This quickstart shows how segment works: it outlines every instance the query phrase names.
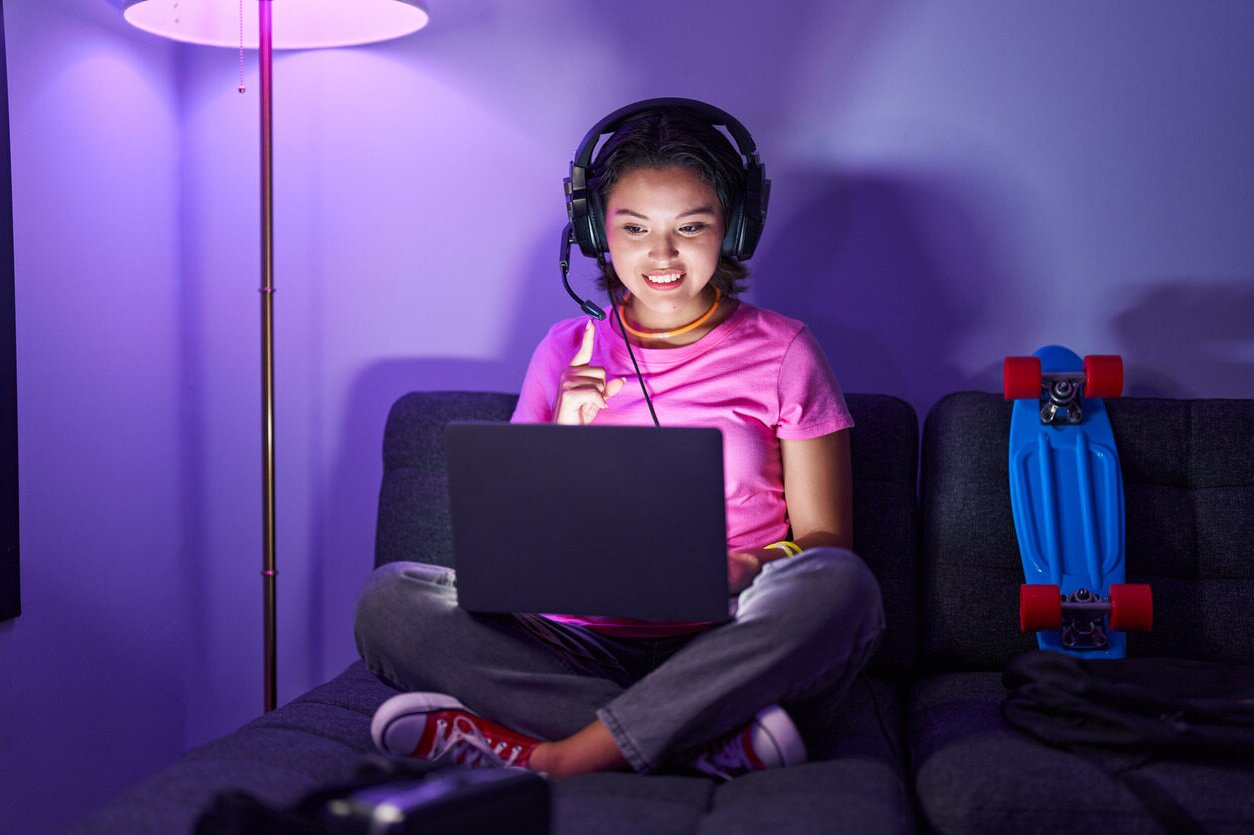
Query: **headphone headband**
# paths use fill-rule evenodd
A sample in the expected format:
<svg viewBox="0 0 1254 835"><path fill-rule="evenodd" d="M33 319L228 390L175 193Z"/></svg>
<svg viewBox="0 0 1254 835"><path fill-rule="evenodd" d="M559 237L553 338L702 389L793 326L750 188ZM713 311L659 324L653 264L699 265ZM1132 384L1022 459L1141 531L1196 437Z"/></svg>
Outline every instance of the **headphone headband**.
<svg viewBox="0 0 1254 835"><path fill-rule="evenodd" d="M743 160L744 186L742 193L728 195L726 231L722 247L723 255L742 261L751 257L760 238L765 219L770 187L753 138L745 127L726 111L698 100L668 97L642 100L618 109L602 119L585 135L576 152L570 167L570 175L564 182L568 214L574 239L587 257L598 257L608 253L608 241L604 226L604 211L599 194L588 188L588 177L596 149L602 136L613 133L630 119L645 113L671 108L683 108L710 124L726 128Z"/></svg>
<svg viewBox="0 0 1254 835"><path fill-rule="evenodd" d="M601 136L613 133L623 123L633 117L652 111L670 108L685 108L704 118L710 125L726 127L733 139L741 156L749 160L758 161L756 145L748 130L736 119L724 110L698 100L673 97L663 97L644 100L622 107L603 118L586 134L579 146L572 164L587 169L591 166L593 156Z"/></svg>

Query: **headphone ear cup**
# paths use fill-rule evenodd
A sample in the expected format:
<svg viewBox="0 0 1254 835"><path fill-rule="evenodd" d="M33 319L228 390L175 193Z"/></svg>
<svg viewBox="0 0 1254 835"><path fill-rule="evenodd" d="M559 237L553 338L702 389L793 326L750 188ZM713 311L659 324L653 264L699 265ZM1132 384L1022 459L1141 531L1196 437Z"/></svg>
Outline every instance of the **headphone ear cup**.
<svg viewBox="0 0 1254 835"><path fill-rule="evenodd" d="M743 202L737 199L730 208L725 235L722 245L722 255L741 261L745 256L743 255L745 240L745 215Z"/></svg>
<svg viewBox="0 0 1254 835"><path fill-rule="evenodd" d="M589 191L587 203L589 208L588 221L590 248L585 250L585 254L591 257L609 254L608 238L605 226L605 219L604 208L600 200L600 194L594 191Z"/></svg>
<svg viewBox="0 0 1254 835"><path fill-rule="evenodd" d="M567 210L575 240L585 256L594 258L608 252L604 227L604 213L599 200L599 196L594 190L587 188L585 169L572 164L571 175L564 181L567 198Z"/></svg>
<svg viewBox="0 0 1254 835"><path fill-rule="evenodd" d="M724 240L723 253L742 261L752 257L763 232L770 189L770 181L765 178L764 165L752 164L746 169L745 188L741 201L737 201L731 212L727 235Z"/></svg>
<svg viewBox="0 0 1254 835"><path fill-rule="evenodd" d="M603 252L601 241L600 225L594 211L590 210L582 213L577 213L572 219L572 227L576 241L585 256L594 258Z"/></svg>

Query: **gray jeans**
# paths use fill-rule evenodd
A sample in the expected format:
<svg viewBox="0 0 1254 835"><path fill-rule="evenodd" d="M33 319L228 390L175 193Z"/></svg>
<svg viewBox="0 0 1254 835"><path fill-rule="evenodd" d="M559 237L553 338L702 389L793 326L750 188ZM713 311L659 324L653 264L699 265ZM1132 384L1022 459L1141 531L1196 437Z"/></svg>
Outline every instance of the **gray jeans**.
<svg viewBox="0 0 1254 835"><path fill-rule="evenodd" d="M623 640L529 615L471 615L457 606L455 573L449 568L412 562L387 564L374 571L357 606L356 631L358 650L372 673L401 689L436 691L453 695L478 714L541 740L561 740L599 718L609 728L626 760L638 771L656 771L672 757L740 726L767 705L780 704L793 713L821 717L832 712L876 646L885 622L878 583L863 562L848 550L821 548L769 563L734 603L736 614L729 622L688 637Z"/></svg>

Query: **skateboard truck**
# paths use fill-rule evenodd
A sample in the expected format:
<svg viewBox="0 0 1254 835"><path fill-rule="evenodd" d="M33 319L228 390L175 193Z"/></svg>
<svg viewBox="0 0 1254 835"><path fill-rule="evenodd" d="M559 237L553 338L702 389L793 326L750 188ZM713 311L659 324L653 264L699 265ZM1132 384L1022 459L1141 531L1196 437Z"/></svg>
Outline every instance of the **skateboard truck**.
<svg viewBox="0 0 1254 835"><path fill-rule="evenodd" d="M1040 358L1035 356L1007 357L1004 364L1004 389L1006 400L1017 399L1040 398L1040 422L1045 425L1078 425L1084 421L1082 398L1104 398L1117 397L1122 393L1123 373L1122 359L1117 355L1090 355L1083 358L1083 371L1043 372Z"/></svg>
<svg viewBox="0 0 1254 835"><path fill-rule="evenodd" d="M1020 590L1020 631L1039 631L1060 630L1062 647L1071 650L1101 650L1109 645L1109 631L1151 631L1153 618L1152 597L1148 586L1141 584L1111 584L1109 597L1105 599L1085 588L1079 588L1067 595L1062 595L1057 584L1023 584Z"/></svg>
<svg viewBox="0 0 1254 835"><path fill-rule="evenodd" d="M1061 639L1063 646L1069 649L1103 649L1109 644L1105 627L1105 616L1109 609L1109 603L1101 600L1100 596L1082 588L1076 590L1063 601L1063 621L1061 631Z"/></svg>
<svg viewBox="0 0 1254 835"><path fill-rule="evenodd" d="M1077 380L1082 381L1082 375L1052 374L1043 374L1042 389L1041 423L1046 424L1055 424L1063 422L1074 425L1083 422L1083 412L1080 395L1081 387L1077 384Z"/></svg>

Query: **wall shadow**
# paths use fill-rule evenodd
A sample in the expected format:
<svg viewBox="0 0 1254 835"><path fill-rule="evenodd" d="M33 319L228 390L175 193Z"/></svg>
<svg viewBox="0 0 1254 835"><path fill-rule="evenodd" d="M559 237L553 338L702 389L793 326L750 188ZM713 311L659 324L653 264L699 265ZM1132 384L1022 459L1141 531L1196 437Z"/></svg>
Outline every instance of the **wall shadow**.
<svg viewBox="0 0 1254 835"><path fill-rule="evenodd" d="M893 174L863 173L844 175L830 172L786 173L777 179L794 189L800 184L805 193L774 202L762 251L752 260L752 296L759 304L805 321L826 350L844 390L892 394L911 402L921 418L942 394L969 386L971 379L955 359L961 340L989 316L990 298L1006 284L1000 277L1006 269L990 251L989 236L958 195L940 185Z"/></svg>
<svg viewBox="0 0 1254 835"><path fill-rule="evenodd" d="M1205 397L1254 398L1254 275L1235 279L1175 278L1141 290L1130 299L1130 305L1110 321L1124 355L1128 395L1180 398Z"/></svg>
<svg viewBox="0 0 1254 835"><path fill-rule="evenodd" d="M354 658L352 620L357 595L372 567L378 496L382 473L382 441L388 410L400 396L412 391L460 390L518 392L532 352L553 322L580 314L561 286L557 247L563 216L560 202L555 208L552 234L536 242L516 285L516 296L506 307L517 312L497 346L497 359L471 359L456 357L399 357L375 362L353 378L345 400L331 472L312 502L309 566L311 595L304 604L307 669L320 681L341 671L344 660ZM585 297L596 294L593 262L578 256L572 266L571 286ZM466 310L475 310L477 288L466 284Z"/></svg>

